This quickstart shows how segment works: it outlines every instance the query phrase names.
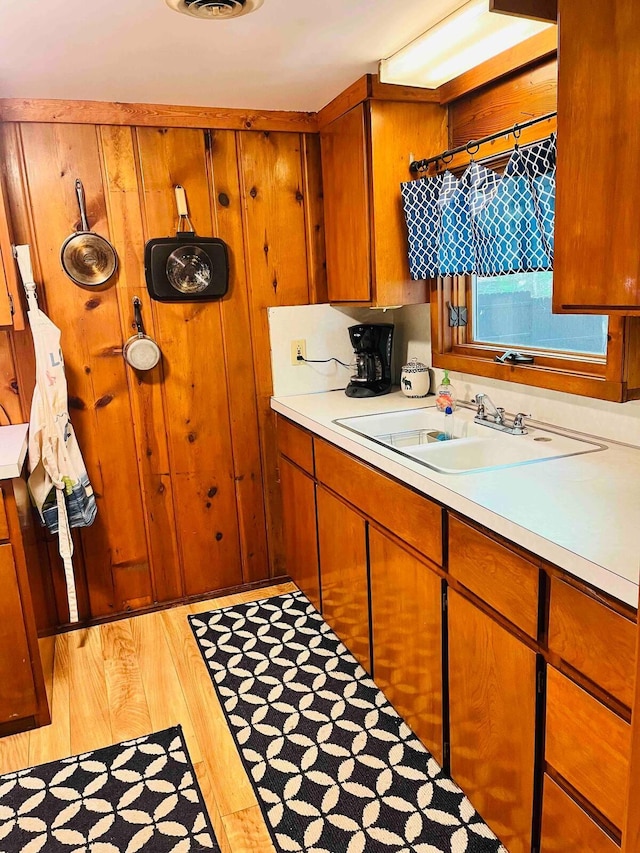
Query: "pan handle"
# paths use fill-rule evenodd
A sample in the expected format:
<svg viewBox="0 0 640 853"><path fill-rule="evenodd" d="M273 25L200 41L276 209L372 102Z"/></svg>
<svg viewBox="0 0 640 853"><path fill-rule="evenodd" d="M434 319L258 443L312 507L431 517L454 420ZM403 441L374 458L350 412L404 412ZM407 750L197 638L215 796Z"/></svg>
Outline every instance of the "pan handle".
<svg viewBox="0 0 640 853"><path fill-rule="evenodd" d="M90 231L86 213L86 203L84 189L81 179L76 179L75 186L80 212L81 218L82 231L86 232Z"/></svg>
<svg viewBox="0 0 640 853"><path fill-rule="evenodd" d="M145 335L141 312L141 300L137 297L133 297L134 315L134 320L138 335L142 337Z"/></svg>
<svg viewBox="0 0 640 853"><path fill-rule="evenodd" d="M177 232L182 233L184 224L188 233L194 233L194 229L188 214L188 207L185 188L180 185L176 185L174 189L175 193L177 207L179 218Z"/></svg>

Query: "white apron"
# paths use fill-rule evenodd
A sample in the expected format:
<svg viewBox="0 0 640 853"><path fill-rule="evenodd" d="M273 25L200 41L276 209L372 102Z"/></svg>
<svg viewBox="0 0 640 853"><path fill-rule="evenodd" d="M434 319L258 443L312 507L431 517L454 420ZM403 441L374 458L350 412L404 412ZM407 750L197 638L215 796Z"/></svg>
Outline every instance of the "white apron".
<svg viewBox="0 0 640 853"><path fill-rule="evenodd" d="M69 417L67 385L60 342L61 332L49 318L38 308L27 247L17 247L18 259L29 302L28 316L34 342L36 358L36 383L32 403L29 436L29 490L42 521L49 531L58 534L60 555L63 559L71 623L78 621L77 600L72 560L73 544L70 528L88 526L93 523L97 510L95 499L76 437Z"/></svg>

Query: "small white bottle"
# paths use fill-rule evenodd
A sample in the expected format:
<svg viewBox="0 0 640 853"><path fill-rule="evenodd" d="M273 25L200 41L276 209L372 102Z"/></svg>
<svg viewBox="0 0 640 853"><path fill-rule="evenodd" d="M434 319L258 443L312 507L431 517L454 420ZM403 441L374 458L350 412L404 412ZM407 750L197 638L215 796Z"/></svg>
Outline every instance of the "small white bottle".
<svg viewBox="0 0 640 853"><path fill-rule="evenodd" d="M445 441L453 439L454 435L453 414L453 409L450 405L445 408L444 419L444 427L443 432Z"/></svg>

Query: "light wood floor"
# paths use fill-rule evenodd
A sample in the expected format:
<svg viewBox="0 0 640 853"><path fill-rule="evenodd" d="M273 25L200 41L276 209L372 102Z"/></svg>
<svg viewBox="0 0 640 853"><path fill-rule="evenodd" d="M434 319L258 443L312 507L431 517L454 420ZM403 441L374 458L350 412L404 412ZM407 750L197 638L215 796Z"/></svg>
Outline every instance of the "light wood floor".
<svg viewBox="0 0 640 853"><path fill-rule="evenodd" d="M294 584L285 584L132 618L41 640L41 650L52 717L51 726L0 740L0 774L85 752L181 724L217 839L224 853L273 853L273 847L250 782L244 770L215 691L187 621L188 615L296 590Z"/></svg>

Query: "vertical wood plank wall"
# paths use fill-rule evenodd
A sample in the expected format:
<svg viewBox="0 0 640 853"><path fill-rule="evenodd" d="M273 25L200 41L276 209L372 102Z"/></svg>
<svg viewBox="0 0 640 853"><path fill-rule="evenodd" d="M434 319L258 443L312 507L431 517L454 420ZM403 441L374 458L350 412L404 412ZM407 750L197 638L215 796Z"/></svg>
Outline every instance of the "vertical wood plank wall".
<svg viewBox="0 0 640 853"><path fill-rule="evenodd" d="M314 137L292 132L220 131L78 124L10 123L1 126L2 159L16 241L31 243L41 304L61 330L72 416L98 502L98 517L93 527L76 533L75 565L83 619L95 619L278 576L283 572L280 509L274 422L268 403L272 391L267 308L322 300L325 288L319 148ZM186 188L193 227L203 236L218 235L229 245L231 270L229 295L217 302L168 304L150 301L144 281L143 256L145 240L174 234L177 219L173 189L179 183ZM58 258L62 242L80 224L73 182L78 177L84 182L90 227L114 242L121 263L117 277L102 288L77 288L62 272ZM0 398L2 422L27 420L34 378L30 332L0 332ZM51 579L33 578L40 630L50 630L68 622L62 572L54 541L49 541ZM146 331L158 341L164 358L155 370L138 375L122 360L122 344L134 333L132 297L140 297Z"/></svg>

